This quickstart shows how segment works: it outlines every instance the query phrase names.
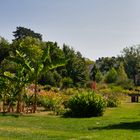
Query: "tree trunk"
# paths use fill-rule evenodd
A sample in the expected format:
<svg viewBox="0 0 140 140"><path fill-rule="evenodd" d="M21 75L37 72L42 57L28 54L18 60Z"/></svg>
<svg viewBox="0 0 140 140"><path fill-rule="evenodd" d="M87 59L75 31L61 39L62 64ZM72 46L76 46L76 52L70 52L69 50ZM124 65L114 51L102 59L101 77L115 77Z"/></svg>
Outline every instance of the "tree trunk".
<svg viewBox="0 0 140 140"><path fill-rule="evenodd" d="M37 109L37 83L35 82L34 94L34 98L33 109L33 113L35 113Z"/></svg>
<svg viewBox="0 0 140 140"><path fill-rule="evenodd" d="M18 98L17 104L17 108L16 112L19 113L21 112L21 95L19 95ZM19 94L20 94L20 93L19 92Z"/></svg>
<svg viewBox="0 0 140 140"><path fill-rule="evenodd" d="M4 114L6 111L6 105L5 107L6 101L6 96L4 94L3 105L3 110Z"/></svg>

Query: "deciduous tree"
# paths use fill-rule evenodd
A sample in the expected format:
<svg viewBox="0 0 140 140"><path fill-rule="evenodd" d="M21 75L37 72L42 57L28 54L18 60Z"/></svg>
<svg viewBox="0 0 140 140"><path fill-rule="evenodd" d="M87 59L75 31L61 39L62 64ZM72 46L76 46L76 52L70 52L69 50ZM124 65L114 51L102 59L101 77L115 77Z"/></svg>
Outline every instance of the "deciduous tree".
<svg viewBox="0 0 140 140"><path fill-rule="evenodd" d="M122 55L124 59L124 61L126 72L127 73L129 78L133 79L135 85L137 85L137 76L140 72L140 47L139 45L137 46L127 47L123 49L122 54Z"/></svg>

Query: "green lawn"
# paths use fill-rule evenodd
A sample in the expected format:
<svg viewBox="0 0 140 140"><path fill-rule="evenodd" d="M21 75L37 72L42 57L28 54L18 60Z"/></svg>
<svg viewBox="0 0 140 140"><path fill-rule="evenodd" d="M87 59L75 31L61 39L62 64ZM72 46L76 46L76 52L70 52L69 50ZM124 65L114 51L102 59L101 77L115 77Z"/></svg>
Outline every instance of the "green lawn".
<svg viewBox="0 0 140 140"><path fill-rule="evenodd" d="M118 108L107 109L103 117L91 118L63 118L54 116L36 115L32 115L16 117L12 116L0 116L0 140L55 140L139 140L140 138L140 103L127 103Z"/></svg>

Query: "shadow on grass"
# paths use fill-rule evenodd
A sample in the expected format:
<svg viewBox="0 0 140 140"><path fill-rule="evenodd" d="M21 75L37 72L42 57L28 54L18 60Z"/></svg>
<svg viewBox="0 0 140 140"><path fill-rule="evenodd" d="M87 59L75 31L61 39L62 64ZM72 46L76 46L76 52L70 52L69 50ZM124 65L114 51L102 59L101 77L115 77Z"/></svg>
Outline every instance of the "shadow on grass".
<svg viewBox="0 0 140 140"><path fill-rule="evenodd" d="M87 129L90 130L94 130L99 129L97 130L102 130L107 129L105 130L116 129L126 129L131 130L129 129L134 130L140 130L140 121L135 121L137 122L122 122L118 124L115 124L102 127L92 127Z"/></svg>
<svg viewBox="0 0 140 140"><path fill-rule="evenodd" d="M9 116L18 117L22 115L19 113L12 113L4 112L0 112L0 116Z"/></svg>

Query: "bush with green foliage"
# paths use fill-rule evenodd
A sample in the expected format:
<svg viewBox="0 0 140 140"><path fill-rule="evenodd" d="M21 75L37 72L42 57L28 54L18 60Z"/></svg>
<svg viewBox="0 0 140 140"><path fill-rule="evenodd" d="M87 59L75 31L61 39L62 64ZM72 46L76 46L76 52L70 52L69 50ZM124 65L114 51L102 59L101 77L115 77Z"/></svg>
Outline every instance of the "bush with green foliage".
<svg viewBox="0 0 140 140"><path fill-rule="evenodd" d="M65 88L67 89L63 89L61 92L65 95L69 95L68 96L74 95L78 93L78 90L75 88Z"/></svg>
<svg viewBox="0 0 140 140"><path fill-rule="evenodd" d="M117 79L117 75L118 76L117 72L113 66L108 72L105 78L105 82L110 83L115 83Z"/></svg>
<svg viewBox="0 0 140 140"><path fill-rule="evenodd" d="M68 101L67 106L70 109L66 112L65 116L66 115L70 117L87 117L102 116L104 112L106 107L106 103L104 99L100 95L90 91L91 92L82 92L75 95L71 97Z"/></svg>
<svg viewBox="0 0 140 140"><path fill-rule="evenodd" d="M123 93L124 91L121 87L117 86L110 85L109 87L105 89L101 89L99 92L103 95L106 100L107 104L107 107L118 107L120 105L121 101L122 99L123 101L124 94Z"/></svg>
<svg viewBox="0 0 140 140"><path fill-rule="evenodd" d="M62 84L63 82L62 87L65 88L69 88L73 86L73 80L69 77L65 77L64 79L63 77Z"/></svg>
<svg viewBox="0 0 140 140"><path fill-rule="evenodd" d="M107 107L118 107L120 103L119 99L115 96L108 96L107 101Z"/></svg>

